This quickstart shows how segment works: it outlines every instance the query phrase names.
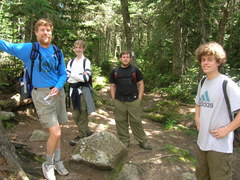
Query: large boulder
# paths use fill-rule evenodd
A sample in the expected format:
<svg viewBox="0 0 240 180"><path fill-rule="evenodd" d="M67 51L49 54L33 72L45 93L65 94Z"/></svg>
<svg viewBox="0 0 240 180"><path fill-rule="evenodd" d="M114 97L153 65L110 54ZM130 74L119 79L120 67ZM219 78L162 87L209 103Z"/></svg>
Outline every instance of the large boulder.
<svg viewBox="0 0 240 180"><path fill-rule="evenodd" d="M30 138L30 141L47 141L49 136L49 133L45 131L37 129L38 130L34 130Z"/></svg>
<svg viewBox="0 0 240 180"><path fill-rule="evenodd" d="M111 170L117 168L119 164L124 162L126 158L128 153L127 149L115 135L109 132L99 132L87 137L80 140L73 151L72 155L70 159L70 164L72 160L74 164L78 163L82 163L101 170Z"/></svg>

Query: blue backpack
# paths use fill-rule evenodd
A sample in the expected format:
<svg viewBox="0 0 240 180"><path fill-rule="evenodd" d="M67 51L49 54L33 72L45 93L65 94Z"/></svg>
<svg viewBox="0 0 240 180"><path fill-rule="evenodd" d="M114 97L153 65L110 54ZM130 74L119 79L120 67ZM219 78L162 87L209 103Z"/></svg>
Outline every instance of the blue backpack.
<svg viewBox="0 0 240 180"><path fill-rule="evenodd" d="M33 71L34 63L35 60L38 56L39 54L39 59L41 60L41 54L39 51L39 46L40 46L38 42L33 42L32 45L32 49L30 55L31 63L31 67L30 72L24 64L24 66L22 74L22 76L19 80L20 84L20 92L21 98L25 99L27 98L31 98L31 93L33 88L32 85L32 80L33 76L32 71ZM53 45L54 51L55 51L54 54L57 55L53 57L57 57L59 64L58 62L57 70L61 62L61 55L62 57L61 51L57 46ZM41 62L39 63L41 66ZM41 72L41 67L40 70Z"/></svg>

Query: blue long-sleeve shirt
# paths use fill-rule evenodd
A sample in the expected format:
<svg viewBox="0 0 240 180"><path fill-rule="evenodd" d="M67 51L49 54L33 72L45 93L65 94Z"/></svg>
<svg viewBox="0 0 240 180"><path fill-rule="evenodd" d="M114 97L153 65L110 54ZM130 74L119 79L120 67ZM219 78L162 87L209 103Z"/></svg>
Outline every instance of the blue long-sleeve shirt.
<svg viewBox="0 0 240 180"><path fill-rule="evenodd" d="M50 87L56 87L60 90L64 85L66 81L67 77L66 69L64 61L63 52L62 55L61 62L58 68L58 59L55 57L54 59L54 49L52 45L50 45L49 48L44 48L40 46L39 47L39 51L41 54L41 62L42 60L41 64L39 60L39 54L38 56L35 60L34 62L32 83L33 87L39 88ZM0 50L4 51L18 58L23 61L28 70L30 75L31 66L31 62L30 55L32 48L32 43L10 43L3 40L0 40Z"/></svg>

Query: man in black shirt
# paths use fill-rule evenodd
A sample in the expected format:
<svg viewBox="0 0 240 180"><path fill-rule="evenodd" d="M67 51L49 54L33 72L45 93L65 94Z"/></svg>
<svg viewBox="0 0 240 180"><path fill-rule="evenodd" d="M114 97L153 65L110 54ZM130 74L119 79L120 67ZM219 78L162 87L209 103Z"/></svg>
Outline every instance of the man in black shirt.
<svg viewBox="0 0 240 180"><path fill-rule="evenodd" d="M143 76L140 70L135 66L130 64L131 60L131 52L122 52L120 55L121 66L117 67L111 72L109 82L110 80L110 89L111 97L114 103L114 108L115 108L114 112L115 116L116 126L118 136L121 141L127 147L129 147L130 139L128 127L130 126L134 136L139 143L139 147L150 150L152 149L151 145L148 143L146 135L144 131L142 122L141 121L142 109L141 104L142 98L144 91L144 87Z"/></svg>

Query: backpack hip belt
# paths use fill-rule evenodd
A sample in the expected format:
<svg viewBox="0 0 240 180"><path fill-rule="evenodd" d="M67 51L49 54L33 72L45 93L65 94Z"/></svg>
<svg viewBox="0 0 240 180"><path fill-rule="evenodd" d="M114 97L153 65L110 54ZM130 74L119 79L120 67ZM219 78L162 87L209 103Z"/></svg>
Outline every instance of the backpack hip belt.
<svg viewBox="0 0 240 180"><path fill-rule="evenodd" d="M125 102L131 102L137 99L138 97L138 93L135 93L135 94L127 96L122 96L118 94L115 95L115 98L120 101Z"/></svg>

